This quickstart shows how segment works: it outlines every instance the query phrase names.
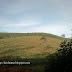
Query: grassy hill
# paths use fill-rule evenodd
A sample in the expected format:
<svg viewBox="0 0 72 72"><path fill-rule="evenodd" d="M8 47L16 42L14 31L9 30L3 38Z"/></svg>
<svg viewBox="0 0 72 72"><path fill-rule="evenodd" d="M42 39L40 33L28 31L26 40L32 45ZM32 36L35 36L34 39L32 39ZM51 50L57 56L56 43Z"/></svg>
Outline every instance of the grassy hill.
<svg viewBox="0 0 72 72"><path fill-rule="evenodd" d="M30 61L32 63L37 64L35 63L39 64L36 66L35 65L30 68L37 69L35 68L39 67L38 65L40 65L40 67L39 69L42 71L38 71L41 72L43 71L40 69L44 68L42 64L42 67L41 66L41 64L45 63L47 60L45 59L48 55L56 52L56 50L60 48L59 45L64 39L65 38L61 38L61 37L50 34L42 33L0 33L0 37L2 37L0 40L0 61L7 61L5 60L9 61L13 61L11 60L15 61L19 61L17 60L22 61L20 60L25 61Z"/></svg>
<svg viewBox="0 0 72 72"><path fill-rule="evenodd" d="M55 52L58 47L59 49L59 44L62 43L60 42L64 40L64 38L61 38L61 37L50 34L42 33L0 33L0 37L2 37L0 40L0 54L3 54L0 56L9 56L7 55L19 56L25 58L41 57L43 57L43 54L50 53L48 54L53 53ZM43 36L47 39L45 40L40 38L44 37Z"/></svg>
<svg viewBox="0 0 72 72"><path fill-rule="evenodd" d="M62 40L57 39L48 37L46 37L46 41L44 40L39 39L42 37L40 36L24 36L20 37L16 37L12 38L1 39L0 42L0 52L1 56L5 56L10 55L17 56L15 55L26 58L31 58L36 56L37 57L36 55L40 56L38 55L42 56L40 55L44 56L41 54L48 53L54 53L55 52L58 47L59 49L59 44L60 44Z"/></svg>

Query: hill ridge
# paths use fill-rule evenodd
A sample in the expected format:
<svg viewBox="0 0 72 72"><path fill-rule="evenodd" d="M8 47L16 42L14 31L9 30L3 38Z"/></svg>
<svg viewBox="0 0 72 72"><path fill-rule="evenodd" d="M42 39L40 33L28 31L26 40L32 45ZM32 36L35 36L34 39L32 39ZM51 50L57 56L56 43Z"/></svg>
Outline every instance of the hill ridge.
<svg viewBox="0 0 72 72"><path fill-rule="evenodd" d="M26 36L42 36L54 38L61 39L65 39L67 38L63 38L59 36L48 33L0 33L0 39L3 38L8 38L13 37Z"/></svg>

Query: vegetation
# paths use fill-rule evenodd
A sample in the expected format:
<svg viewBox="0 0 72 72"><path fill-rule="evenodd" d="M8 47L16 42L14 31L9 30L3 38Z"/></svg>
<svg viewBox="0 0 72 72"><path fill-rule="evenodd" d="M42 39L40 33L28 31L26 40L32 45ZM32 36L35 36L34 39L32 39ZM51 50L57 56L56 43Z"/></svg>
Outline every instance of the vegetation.
<svg viewBox="0 0 72 72"><path fill-rule="evenodd" d="M65 38L65 34L60 35L64 38Z"/></svg>
<svg viewBox="0 0 72 72"><path fill-rule="evenodd" d="M58 50L57 53L51 54L53 55L48 56L48 61L49 59L48 64L45 68L45 72L72 72L72 38L70 42L69 40L67 43L66 39L63 43L62 41L60 45L61 49Z"/></svg>
<svg viewBox="0 0 72 72"><path fill-rule="evenodd" d="M57 50L57 49L59 50L60 49L59 44L66 38L59 37L51 34L43 33L0 33L1 38L0 41L0 61L24 61L22 62L27 61L31 62L31 64L27 66L28 65L22 65L21 67L28 69L33 69L34 72L45 72L43 71L44 69L44 68L48 62L50 63L49 61L51 60L49 60L53 54L54 57L55 55L54 59L55 57L56 59L56 54L54 54ZM9 65L8 67L12 66L13 65ZM48 57L48 58L45 57L49 56ZM17 67L19 66L17 65L16 65Z"/></svg>
<svg viewBox="0 0 72 72"><path fill-rule="evenodd" d="M43 36L23 36L19 37L9 38L1 39L0 42L0 55L1 53L0 57L5 56L11 56L9 55L16 56L20 56L22 58L35 58L36 56L39 57L46 57L41 54L46 53L45 55L47 56L47 54L50 54L55 52L57 48L60 48L59 45L62 40L48 37L44 37L46 38L46 43L44 40L40 40L40 38Z"/></svg>
<svg viewBox="0 0 72 72"><path fill-rule="evenodd" d="M0 33L0 37L3 38L10 38L14 37L27 36L43 36L53 38L59 39L63 39L63 38L58 36L46 33Z"/></svg>

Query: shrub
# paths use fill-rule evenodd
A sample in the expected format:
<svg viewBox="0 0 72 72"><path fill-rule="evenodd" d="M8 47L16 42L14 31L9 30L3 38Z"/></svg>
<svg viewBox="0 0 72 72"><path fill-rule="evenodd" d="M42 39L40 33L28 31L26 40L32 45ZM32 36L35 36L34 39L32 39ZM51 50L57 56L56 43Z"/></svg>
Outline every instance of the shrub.
<svg viewBox="0 0 72 72"><path fill-rule="evenodd" d="M47 67L46 65L45 68L45 72L72 72L72 38L70 42L64 41L65 42L61 42L60 47L63 49L60 49L55 53L47 57L48 61Z"/></svg>
<svg viewBox="0 0 72 72"><path fill-rule="evenodd" d="M46 42L46 38L43 36L39 39L41 40L45 40Z"/></svg>
<svg viewBox="0 0 72 72"><path fill-rule="evenodd" d="M5 37L1 36L0 35L0 39L3 39Z"/></svg>

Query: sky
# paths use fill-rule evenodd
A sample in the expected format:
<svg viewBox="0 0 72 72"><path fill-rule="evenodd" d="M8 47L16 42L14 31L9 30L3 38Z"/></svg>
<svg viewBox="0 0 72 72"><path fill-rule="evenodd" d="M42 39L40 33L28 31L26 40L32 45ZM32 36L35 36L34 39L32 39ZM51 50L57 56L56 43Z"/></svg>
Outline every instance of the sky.
<svg viewBox="0 0 72 72"><path fill-rule="evenodd" d="M72 0L0 0L0 32L4 32L17 33L24 33L41 32L48 33L60 36L63 34L65 34L66 38L67 38L71 37L72 31L71 32L72 26Z"/></svg>

